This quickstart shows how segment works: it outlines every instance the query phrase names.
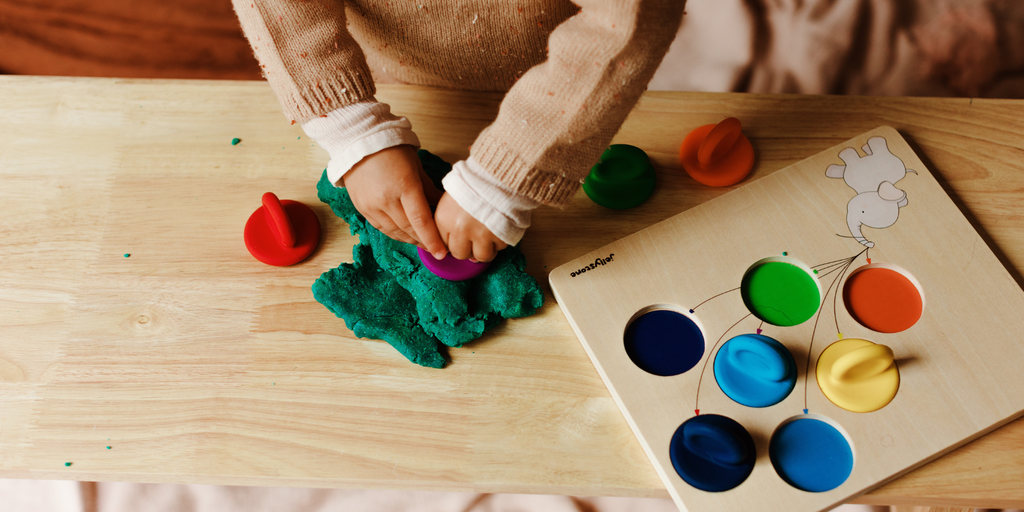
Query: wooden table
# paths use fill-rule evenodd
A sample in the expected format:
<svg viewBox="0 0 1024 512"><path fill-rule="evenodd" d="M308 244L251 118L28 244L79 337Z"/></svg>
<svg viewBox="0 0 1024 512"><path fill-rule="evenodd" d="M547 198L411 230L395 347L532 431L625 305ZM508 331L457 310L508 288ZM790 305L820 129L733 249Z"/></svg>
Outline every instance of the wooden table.
<svg viewBox="0 0 1024 512"><path fill-rule="evenodd" d="M326 153L286 120L266 83L41 78L0 76L0 459L0 477L84 480L384 488L666 497L663 486L553 299L533 317L505 322L476 342L450 352L452 363L442 370L417 367L381 341L358 339L311 295L310 286L321 273L351 259L354 237L316 197L315 184L328 159ZM893 125L908 139L1019 282L1024 261L1024 101L675 93L647 93L615 140L647 149L658 169L659 187L650 202L632 211L609 211L595 205L581 192L566 210L541 209L522 244L531 272L545 288L548 269L728 191L699 186L681 172L675 151L689 129L730 116L741 118L758 154L753 180L879 125ZM1018 420L855 500L860 503L1024 508L1024 420ZM501 95L383 86L377 96L411 119L425 147L451 161L464 157L475 135L496 115ZM242 227L266 190L313 206L325 227L322 245L309 260L288 269L265 266L249 256L242 241Z"/></svg>

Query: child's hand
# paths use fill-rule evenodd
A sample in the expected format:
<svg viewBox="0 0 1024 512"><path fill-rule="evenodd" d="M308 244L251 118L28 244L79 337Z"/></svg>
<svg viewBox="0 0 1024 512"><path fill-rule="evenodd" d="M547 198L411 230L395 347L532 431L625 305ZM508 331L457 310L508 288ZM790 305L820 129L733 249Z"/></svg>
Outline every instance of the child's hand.
<svg viewBox="0 0 1024 512"><path fill-rule="evenodd" d="M497 253L508 245L492 233L488 228L465 211L447 192L440 199L435 214L435 220L442 239L446 241L449 250L456 259L474 259L482 262L491 261Z"/></svg>
<svg viewBox="0 0 1024 512"><path fill-rule="evenodd" d="M355 207L371 225L393 239L421 246L440 260L447 252L433 217L428 200L437 201L440 194L425 173L413 146L401 145L382 150L364 158L345 174L343 180Z"/></svg>

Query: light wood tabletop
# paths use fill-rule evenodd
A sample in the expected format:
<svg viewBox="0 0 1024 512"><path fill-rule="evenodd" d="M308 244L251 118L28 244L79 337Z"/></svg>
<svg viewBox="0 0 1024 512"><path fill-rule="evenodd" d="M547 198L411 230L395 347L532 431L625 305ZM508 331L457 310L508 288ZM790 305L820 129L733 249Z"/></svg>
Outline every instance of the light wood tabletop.
<svg viewBox="0 0 1024 512"><path fill-rule="evenodd" d="M650 201L633 210L611 211L593 204L581 191L566 209L541 208L521 245L531 273L545 289L545 305L535 316L504 322L477 341L449 352L451 363L440 370L415 366L382 341L359 339L313 297L309 287L321 273L351 259L355 238L316 196L315 184L329 157L285 117L264 82L122 80L2 76L0 85L0 477L118 481L379 488L665 497L669 496L547 288L549 269L729 191L699 186L681 171L676 151L690 128L738 116L757 153L754 173L741 186L877 126L893 126L905 137L1020 285L1024 268L1024 101L648 92L614 140L646 149L657 168L659 185ZM1024 508L1024 420L1016 420L855 500L859 503ZM425 148L452 162L464 157L475 135L496 115L501 95L382 85L377 97L411 120ZM243 226L267 190L313 207L325 228L321 246L304 263L284 268L266 266L249 256L242 240Z"/></svg>

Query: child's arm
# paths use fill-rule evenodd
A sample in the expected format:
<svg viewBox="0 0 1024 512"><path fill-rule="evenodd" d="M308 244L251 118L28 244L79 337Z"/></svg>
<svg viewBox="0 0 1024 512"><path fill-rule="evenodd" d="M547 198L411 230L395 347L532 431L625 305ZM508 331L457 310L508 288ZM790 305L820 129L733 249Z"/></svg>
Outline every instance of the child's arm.
<svg viewBox="0 0 1024 512"><path fill-rule="evenodd" d="M346 29L346 15L343 0L233 0L233 6L266 78L277 96L287 119L302 123L319 118L336 109L362 102L372 102L376 91L373 79L362 50Z"/></svg>
<svg viewBox="0 0 1024 512"><path fill-rule="evenodd" d="M440 198L440 194L425 173L414 147L406 145L401 145L384 149L361 160L344 176L344 184L349 191L353 204L373 226L391 238L408 243L421 245L428 250L432 248L436 258L443 258L445 254L444 245L433 220L433 213L430 206L431 199L435 204Z"/></svg>
<svg viewBox="0 0 1024 512"><path fill-rule="evenodd" d="M438 258L443 258L447 251L435 224L430 206L437 203L441 194L426 175L415 152L420 144L407 119L392 116L388 105L371 101L353 104L331 111L323 117L309 120L303 123L303 129L332 155L326 173L333 184L347 188L354 205L370 224L393 239L422 246Z"/></svg>
<svg viewBox="0 0 1024 512"><path fill-rule="evenodd" d="M442 237L454 257L461 259L473 258L482 261L489 261L497 251L519 242L530 223L532 211L540 205L536 201L514 193L492 178L487 171L477 166L473 159L457 162L443 182L447 193L443 196L434 215Z"/></svg>
<svg viewBox="0 0 1024 512"><path fill-rule="evenodd" d="M336 0L233 0L234 8L267 79L292 123L301 122L304 130L332 155L327 170L329 179L337 186L346 185L356 207L370 223L392 238L421 245L440 258L447 252L430 212L429 201L437 201L439 195L423 171L414 151L420 144L407 119L393 116L388 105L376 102L374 83L362 51L345 28L344 2Z"/></svg>
<svg viewBox="0 0 1024 512"><path fill-rule="evenodd" d="M470 157L445 178L445 187L450 198L434 217L448 244L472 248L477 258L485 260L489 245L516 244L530 221L530 210L538 204L563 205L578 191L579 185L637 101L675 35L682 15L683 0L574 0L582 9L549 34L547 61L528 69L508 93L495 122L474 141ZM244 30L289 118L303 122L308 134L320 119L373 100L373 82L361 50L347 30L342 0L233 0ZM494 34L503 33L508 22L554 6L557 0L541 0L524 8L478 0L467 6L482 9L480 15L446 18L444 25L434 25L436 32L418 30L418 37L430 36L442 43L433 48L460 48L456 51L431 51L429 64L437 82L458 88L464 74L481 74L480 64L467 64L460 37L466 30L480 31L484 25ZM373 12L377 17L396 23L395 31L384 30L380 35L400 53L407 32L402 18L387 18L393 9L400 11L408 6L396 4ZM497 57L502 48L466 45L467 51L487 53L498 71L506 63ZM375 160L376 151L339 159L335 150L328 149L333 161ZM431 252L443 251L430 237L422 237ZM404 233L415 240L421 238L411 224ZM424 9L410 9L406 14L433 16ZM398 226L391 217L373 220L383 226L388 219ZM381 196L366 198L385 205ZM540 49L523 46L519 46L526 53ZM317 141L323 144L329 137L317 135ZM485 38L500 43L502 37ZM390 132L400 138L401 129ZM396 211L381 207L373 211ZM336 125L330 133L340 133ZM405 176L414 174L406 167Z"/></svg>
<svg viewBox="0 0 1024 512"><path fill-rule="evenodd" d="M575 0L582 10L558 26L548 37L548 60L528 70L504 98L497 119L474 141L469 159L456 165L444 181L446 195L452 196L461 209L437 210L434 219L454 254L454 245L487 247L489 237L471 224L455 221L466 212L506 244L516 244L530 223L530 210L540 204L559 206L568 203L640 97L678 31L684 5L683 0Z"/></svg>

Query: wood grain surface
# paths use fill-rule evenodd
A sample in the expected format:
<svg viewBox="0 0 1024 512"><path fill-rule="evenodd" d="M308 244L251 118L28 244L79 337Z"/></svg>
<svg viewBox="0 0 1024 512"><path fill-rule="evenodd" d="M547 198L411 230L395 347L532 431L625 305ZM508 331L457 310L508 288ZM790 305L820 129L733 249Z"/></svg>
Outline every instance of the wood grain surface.
<svg viewBox="0 0 1024 512"><path fill-rule="evenodd" d="M473 344L450 351L452 363L442 371L414 366L381 341L356 339L341 321L313 300L309 287L320 273L350 259L354 239L314 193L328 156L285 118L265 83L1 77L0 99L0 327L0 476L88 480L420 489L665 497L667 492L549 292L537 316L505 322ZM741 119L758 155L752 181L882 124L898 129L1020 284L1024 258L1024 102L1008 100L779 96L650 92L643 98L615 140L647 149L658 170L659 186L649 203L627 212L603 210L580 193L565 210L540 209L522 245L530 273L544 285L550 269L728 191L699 186L681 172L675 151L689 129L732 115ZM1024 421L1016 421L855 501L874 504L1024 507ZM385 85L377 96L411 119L424 147L451 161L465 156L472 139L496 114L501 95ZM289 268L268 267L251 258L241 240L242 227L266 190L313 206L324 225L324 242L308 261Z"/></svg>

